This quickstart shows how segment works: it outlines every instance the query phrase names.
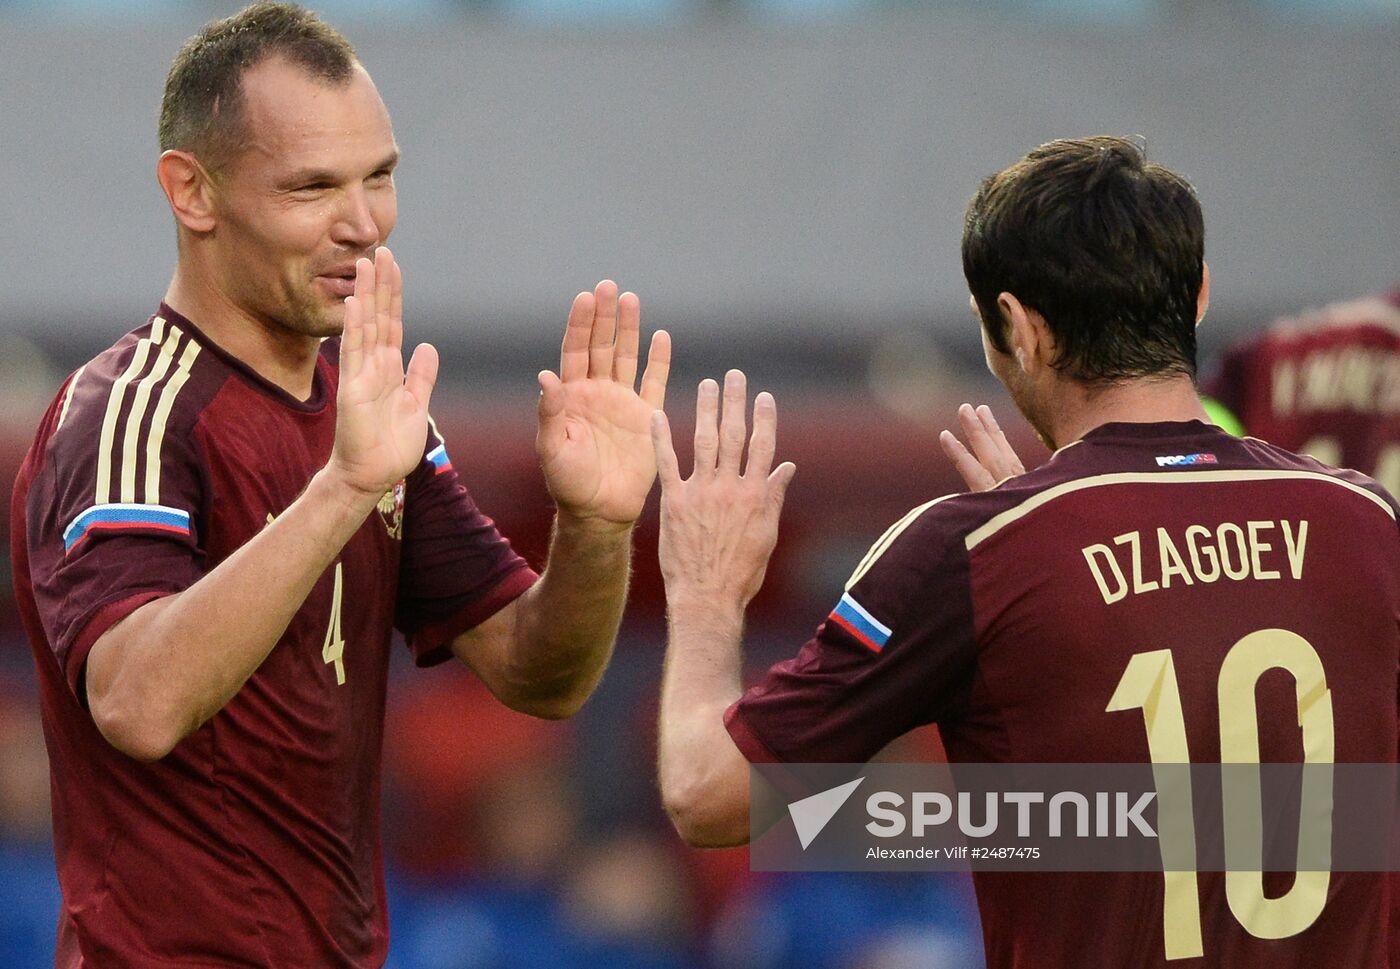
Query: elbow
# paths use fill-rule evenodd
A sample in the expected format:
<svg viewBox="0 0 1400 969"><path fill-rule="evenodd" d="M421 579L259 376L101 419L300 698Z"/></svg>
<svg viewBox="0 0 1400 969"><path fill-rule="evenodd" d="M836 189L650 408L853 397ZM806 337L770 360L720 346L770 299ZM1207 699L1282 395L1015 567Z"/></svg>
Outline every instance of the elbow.
<svg viewBox="0 0 1400 969"><path fill-rule="evenodd" d="M580 696L566 694L551 696L523 696L514 698L506 705L516 711L538 719L557 721L571 718L581 710L587 700L587 694Z"/></svg>
<svg viewBox="0 0 1400 969"><path fill-rule="evenodd" d="M167 756L182 738L180 730L161 723L158 718L142 713L139 705L108 694L96 695L89 693L89 710L97 730L110 745L120 752L140 762L153 763Z"/></svg>
<svg viewBox="0 0 1400 969"><path fill-rule="evenodd" d="M588 676L556 674L547 680L529 671L514 671L501 682L502 688L495 691L498 698L512 710L540 719L556 721L571 718L583 708L600 680L600 675Z"/></svg>
<svg viewBox="0 0 1400 969"><path fill-rule="evenodd" d="M151 621L179 597L171 596L146 604L105 631L91 647L82 676L82 688L88 711L98 732L115 749L139 762L152 763L163 758L202 721L192 718L193 710L181 704L179 697L150 672L150 644L162 641ZM132 643L145 643L146 649L137 649Z"/></svg>
<svg viewBox="0 0 1400 969"><path fill-rule="evenodd" d="M663 784L662 797L665 810L678 834L687 845L697 848L725 848L746 844L749 839L749 820L746 799L741 799L736 791L708 791L698 784Z"/></svg>

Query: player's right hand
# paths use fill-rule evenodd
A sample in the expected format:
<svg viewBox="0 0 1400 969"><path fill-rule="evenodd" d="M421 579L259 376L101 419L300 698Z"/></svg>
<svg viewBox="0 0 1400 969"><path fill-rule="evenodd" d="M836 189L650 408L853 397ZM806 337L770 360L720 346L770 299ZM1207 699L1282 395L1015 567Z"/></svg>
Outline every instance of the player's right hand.
<svg viewBox="0 0 1400 969"><path fill-rule="evenodd" d="M658 555L669 601L688 600L705 602L716 608L745 607L760 587L778 535L778 524L785 493L797 469L786 461L770 472L776 444L776 407L772 394L760 393L754 401L754 425L745 468L743 462L745 430L746 381L743 372L731 369L725 379L722 420L718 387L714 380L703 380L698 389L694 470L688 479L681 478L666 416L660 409L651 415L651 434L662 491Z"/></svg>
<svg viewBox="0 0 1400 969"><path fill-rule="evenodd" d="M402 356L402 274L389 249L379 246L372 261L364 257L357 261L354 294L345 299L344 328L341 343L335 443L328 468L353 489L378 499L421 462L428 431L428 408L438 369L438 353L430 344L419 344L405 372Z"/></svg>
<svg viewBox="0 0 1400 969"><path fill-rule="evenodd" d="M982 405L975 409L965 402L958 408L958 419L970 447L964 445L951 431L945 430L940 433L940 444L971 491L987 491L1006 478L1024 473L1024 466L1010 445L988 406Z"/></svg>

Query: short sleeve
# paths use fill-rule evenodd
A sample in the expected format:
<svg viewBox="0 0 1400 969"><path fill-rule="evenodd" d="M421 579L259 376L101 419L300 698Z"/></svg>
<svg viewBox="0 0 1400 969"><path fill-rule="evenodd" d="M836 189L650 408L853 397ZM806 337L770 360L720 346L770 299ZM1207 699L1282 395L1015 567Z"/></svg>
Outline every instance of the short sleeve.
<svg viewBox="0 0 1400 969"><path fill-rule="evenodd" d="M82 675L89 648L106 630L147 601L187 589L205 573L205 556L199 541L206 484L194 439L170 409L180 388L169 389L182 371L172 366L165 381L84 379L82 370L70 380L62 398L64 405L27 498L25 528L35 601L45 635L76 695L82 700Z"/></svg>
<svg viewBox="0 0 1400 969"><path fill-rule="evenodd" d="M494 522L479 509L449 459L445 443L435 424L431 426L423 460L406 481L403 541L395 624L405 635L417 663L426 666L449 658L449 641L490 617L529 588L538 577L497 530Z"/></svg>
<svg viewBox="0 0 1400 969"><path fill-rule="evenodd" d="M976 661L967 553L960 537L932 503L918 508L889 529L863 559L832 612L794 658L771 667L763 681L745 693L725 714L726 725L737 746L751 762L864 763L892 740L920 725L956 719L966 704Z"/></svg>

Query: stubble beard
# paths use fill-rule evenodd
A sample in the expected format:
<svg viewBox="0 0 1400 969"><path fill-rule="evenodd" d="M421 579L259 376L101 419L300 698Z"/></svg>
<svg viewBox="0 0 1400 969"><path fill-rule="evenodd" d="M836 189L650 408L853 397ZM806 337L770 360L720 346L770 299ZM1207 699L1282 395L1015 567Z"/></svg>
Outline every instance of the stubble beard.
<svg viewBox="0 0 1400 969"><path fill-rule="evenodd" d="M1054 451L1058 447L1050 432L1050 426L1029 387L1029 379L1023 374L1018 378L1003 382L1016 408L1031 427L1041 441L1049 450Z"/></svg>
<svg viewBox="0 0 1400 969"><path fill-rule="evenodd" d="M283 324L288 329L306 336L321 338L335 337L341 335L344 325L344 300L337 300L339 310L333 314L330 306L317 297L311 287L294 291L288 306Z"/></svg>

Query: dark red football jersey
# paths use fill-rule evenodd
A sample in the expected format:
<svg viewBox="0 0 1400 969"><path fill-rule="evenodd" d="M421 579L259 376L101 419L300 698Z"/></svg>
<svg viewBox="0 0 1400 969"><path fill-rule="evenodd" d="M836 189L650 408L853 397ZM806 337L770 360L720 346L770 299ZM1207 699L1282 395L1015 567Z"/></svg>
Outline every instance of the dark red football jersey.
<svg viewBox="0 0 1400 969"><path fill-rule="evenodd" d="M1230 409L1250 434L1327 463L1355 469L1374 477L1393 494L1400 493L1400 293L1399 289L1386 298L1375 297L1338 304L1298 320L1283 321L1230 349L1213 375L1203 385L1203 391Z"/></svg>
<svg viewBox="0 0 1400 969"><path fill-rule="evenodd" d="M12 494L12 553L18 600L36 662L52 776L56 860L64 899L59 928L58 969L126 967L379 967L386 957L387 933L380 840L380 757L391 631L401 629L421 666L448 658L448 640L487 618L527 588L536 576L476 507L459 480L434 427L420 465L382 500L317 584L270 654L230 703L159 762L144 765L116 751L98 732L84 705L84 661L95 639L145 601L184 590L234 552L292 503L330 456L335 429L336 341L324 345L309 401L297 401L226 354L164 304L156 317L70 376L45 415Z"/></svg>
<svg viewBox="0 0 1400 969"><path fill-rule="evenodd" d="M1119 763L1151 761L1145 709L1168 744L1158 747L1158 762L1220 763L1225 735L1227 760L1299 761L1393 762L1397 752L1397 692L1400 682L1400 542L1394 501L1370 479L1194 422L1102 425L1037 468L986 492L947 497L916 509L890 529L859 565L838 606L794 659L777 665L725 715L730 733L750 761L861 762L916 725L937 722L951 760L972 763ZM1275 905L1249 894L1228 904L1222 875L1172 876L1176 906L1165 908L1166 878L1160 873L974 873L990 969L1204 966L1244 969L1380 968L1387 965L1388 889L1384 873L1342 873L1301 878L1291 902ZM1241 757L1240 739L1253 736L1259 748ZM1330 704L1331 718L1301 715Z"/></svg>

